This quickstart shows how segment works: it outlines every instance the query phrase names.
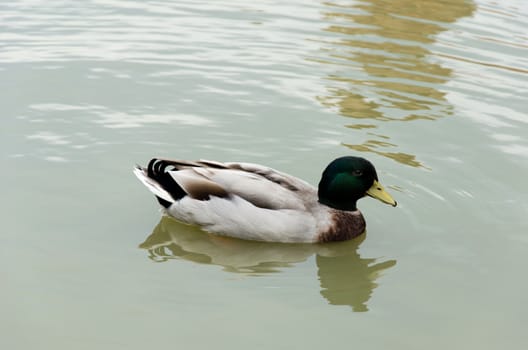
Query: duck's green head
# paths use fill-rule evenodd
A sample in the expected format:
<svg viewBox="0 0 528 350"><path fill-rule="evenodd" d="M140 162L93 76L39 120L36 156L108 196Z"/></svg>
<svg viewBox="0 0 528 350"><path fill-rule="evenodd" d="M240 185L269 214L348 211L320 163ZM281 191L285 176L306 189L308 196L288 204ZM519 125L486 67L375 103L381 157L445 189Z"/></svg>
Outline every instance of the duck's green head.
<svg viewBox="0 0 528 350"><path fill-rule="evenodd" d="M379 182L375 168L369 161L361 157L345 156L336 159L330 163L324 171L318 189L319 202L333 208L341 210L352 211L357 209L356 204L357 200L367 195L393 206L397 205L396 201L387 193Z"/></svg>

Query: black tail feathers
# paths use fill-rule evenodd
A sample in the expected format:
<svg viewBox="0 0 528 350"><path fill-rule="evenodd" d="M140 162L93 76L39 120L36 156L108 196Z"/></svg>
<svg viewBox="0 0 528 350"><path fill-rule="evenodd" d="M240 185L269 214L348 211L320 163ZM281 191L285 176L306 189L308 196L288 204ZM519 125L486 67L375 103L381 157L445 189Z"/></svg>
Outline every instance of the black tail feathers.
<svg viewBox="0 0 528 350"><path fill-rule="evenodd" d="M170 162L160 159L154 158L150 160L150 161L147 167L147 176L155 181L173 197L176 201L182 198L188 194L183 190L183 189L172 177L168 172L172 170L177 170ZM157 200L163 207L168 208L172 203L160 197L156 196ZM171 167L172 165L172 169L167 170L167 167Z"/></svg>

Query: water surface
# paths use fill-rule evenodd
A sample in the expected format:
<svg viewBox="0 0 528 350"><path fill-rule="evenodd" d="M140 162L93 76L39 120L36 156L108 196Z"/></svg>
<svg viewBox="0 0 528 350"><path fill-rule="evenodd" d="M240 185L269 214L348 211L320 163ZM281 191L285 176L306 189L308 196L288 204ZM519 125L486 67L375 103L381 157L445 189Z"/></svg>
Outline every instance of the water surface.
<svg viewBox="0 0 528 350"><path fill-rule="evenodd" d="M528 322L526 266L528 262L528 140L528 78L527 6L523 1L337 1L237 2L97 0L80 2L27 0L0 4L0 76L2 125L0 155L3 162L0 247L2 286L0 305L1 347L13 349L140 349L148 347L227 348L361 347L367 349L524 348L528 343L524 329ZM355 241L324 245L265 244L219 238L160 217L156 202L131 173L132 166L156 156L258 162L317 183L323 167L334 157L348 154L365 156L375 164L382 182L400 203L396 209L365 198L359 204L368 221L368 234Z"/></svg>

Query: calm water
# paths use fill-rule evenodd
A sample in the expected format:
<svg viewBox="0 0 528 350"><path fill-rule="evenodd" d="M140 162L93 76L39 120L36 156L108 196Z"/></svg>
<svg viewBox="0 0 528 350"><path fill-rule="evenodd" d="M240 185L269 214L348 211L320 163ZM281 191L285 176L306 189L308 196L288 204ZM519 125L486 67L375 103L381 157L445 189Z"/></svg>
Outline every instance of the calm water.
<svg viewBox="0 0 528 350"><path fill-rule="evenodd" d="M310 348L415 349L525 349L528 345L528 180L528 6L524 0L495 1L430 0L298 1L150 1L114 0L66 1L23 0L0 3L0 109L2 116L0 155L2 161L0 255L0 348L5 349L145 349L161 347L196 349ZM365 198L359 204L368 221L367 236L355 241L325 245L281 245L221 239L160 217L155 200L130 172L133 166L155 156L249 161L266 164L316 183L324 166L334 157L348 154L364 155L376 165L381 179L400 204L396 209Z"/></svg>

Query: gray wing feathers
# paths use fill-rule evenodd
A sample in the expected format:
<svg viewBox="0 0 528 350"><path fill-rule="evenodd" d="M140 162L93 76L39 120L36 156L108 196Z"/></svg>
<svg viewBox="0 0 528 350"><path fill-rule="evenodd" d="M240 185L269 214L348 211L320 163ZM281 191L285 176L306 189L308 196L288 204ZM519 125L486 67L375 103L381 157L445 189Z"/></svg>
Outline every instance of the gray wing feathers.
<svg viewBox="0 0 528 350"><path fill-rule="evenodd" d="M236 195L258 207L272 209L305 209L304 197L308 195L313 196L314 188L306 182L294 177L257 164L245 163L223 163L205 160L195 161L179 161L166 160L174 169L169 171L174 180L178 182L191 197L199 199L206 199L208 195L223 197L231 195Z"/></svg>

